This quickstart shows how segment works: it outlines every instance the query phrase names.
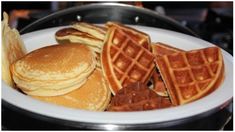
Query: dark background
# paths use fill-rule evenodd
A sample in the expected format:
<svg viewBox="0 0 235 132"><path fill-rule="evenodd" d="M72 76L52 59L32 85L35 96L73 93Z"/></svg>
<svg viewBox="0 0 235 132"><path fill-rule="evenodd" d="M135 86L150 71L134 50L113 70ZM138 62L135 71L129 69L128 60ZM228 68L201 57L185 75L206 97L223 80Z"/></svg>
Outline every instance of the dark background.
<svg viewBox="0 0 235 132"><path fill-rule="evenodd" d="M121 3L129 4L150 9L168 17L176 20L182 25L190 29L200 36L201 38L217 45L229 52L231 54L233 54L233 2L118 2ZM65 9L70 7L84 5L92 3L98 3L96 2L57 2L2 2L2 12L5 11L10 15L10 25L17 28L19 30L26 26L34 21L59 10Z"/></svg>

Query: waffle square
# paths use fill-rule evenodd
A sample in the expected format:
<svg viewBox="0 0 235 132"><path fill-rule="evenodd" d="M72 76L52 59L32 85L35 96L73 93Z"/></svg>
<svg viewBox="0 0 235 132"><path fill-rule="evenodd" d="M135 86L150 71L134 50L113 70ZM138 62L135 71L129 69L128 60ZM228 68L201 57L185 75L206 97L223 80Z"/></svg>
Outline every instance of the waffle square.
<svg viewBox="0 0 235 132"><path fill-rule="evenodd" d="M183 52L183 50L179 49L163 43L159 42L155 43L154 43L150 46L152 46L152 50L155 57L155 58L160 56L173 54L176 53ZM168 97L168 93L164 83L160 74L157 69L154 70L153 77L153 89L157 94L161 96ZM186 63L182 63L180 57L176 55L177 56L171 56L171 60L175 62L173 64L173 62L171 63L172 67L180 67L182 64L182 66ZM178 64L179 65L174 65L174 64Z"/></svg>
<svg viewBox="0 0 235 132"><path fill-rule="evenodd" d="M133 41L137 43L143 47L150 50L151 48L150 41L151 43L149 35L145 33L130 27L129 27L117 22L107 22L105 26L108 28L112 27L116 27L116 28L120 29L128 35L129 38L130 37L131 37ZM128 36L122 36L124 38L122 38L119 37L122 37L117 34L113 35L118 37L117 38L120 38L119 40L119 41L124 40L125 40L124 37L126 37Z"/></svg>
<svg viewBox="0 0 235 132"><path fill-rule="evenodd" d="M175 105L179 105L187 103L198 99L208 94L212 91L215 90L222 81L224 77L224 67L223 58L220 49L217 47L211 47L207 48L183 52L183 51L178 53L170 54L156 57L157 68L158 67L164 81L170 97L173 104Z"/></svg>
<svg viewBox="0 0 235 132"><path fill-rule="evenodd" d="M114 95L119 89L120 89L124 86L126 86L130 83L136 82L139 81L145 84L147 83L151 76L155 65L154 64L154 57L147 47L151 47L146 45L146 49L142 46L146 44L143 40L141 44L140 41L136 42L136 37L131 36L125 32L124 28L118 28L114 26L109 28L104 45L102 55L101 53L101 58L103 70L105 76L109 82L111 89ZM134 34L133 32L132 35Z"/></svg>

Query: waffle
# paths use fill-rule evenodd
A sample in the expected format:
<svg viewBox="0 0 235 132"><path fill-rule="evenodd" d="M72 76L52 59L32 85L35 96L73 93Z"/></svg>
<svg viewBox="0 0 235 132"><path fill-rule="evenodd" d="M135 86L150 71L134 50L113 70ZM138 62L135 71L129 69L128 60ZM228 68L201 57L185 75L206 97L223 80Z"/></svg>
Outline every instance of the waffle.
<svg viewBox="0 0 235 132"><path fill-rule="evenodd" d="M175 53L184 51L184 50L176 48L166 44L159 42L152 44L152 49L153 53L156 57L160 56L167 55Z"/></svg>
<svg viewBox="0 0 235 132"><path fill-rule="evenodd" d="M103 69L104 74L110 85L111 90L114 95L119 89L121 89L124 85L124 88L127 84L139 81L145 84L148 82L151 76L154 69L154 57L152 53L148 50L145 48L150 47L145 43L137 43L135 39L132 39L136 37L137 36L130 36L131 34L126 33L124 28L118 28L114 26L109 28L106 38L101 56L102 69ZM129 30L131 29L127 29L125 30ZM134 34L136 33L131 33Z"/></svg>
<svg viewBox="0 0 235 132"><path fill-rule="evenodd" d="M154 91L160 96L168 97L168 95L167 90L160 74L157 70L156 68L153 73L152 80L153 78L153 91Z"/></svg>
<svg viewBox="0 0 235 132"><path fill-rule="evenodd" d="M156 109L169 107L172 106L172 105L169 99L165 98L159 96L145 85L141 83L137 82L136 82L125 87L118 91L116 95L112 98L111 102L107 110L110 111L139 111Z"/></svg>
<svg viewBox="0 0 235 132"><path fill-rule="evenodd" d="M224 67L222 55L220 49L217 47L211 47L207 48L183 52L166 55L156 58L157 67L158 67L164 81L170 97L173 104L178 105L185 104L193 101L205 96L216 89L222 81L224 77Z"/></svg>
<svg viewBox="0 0 235 132"><path fill-rule="evenodd" d="M163 43L159 42L155 43L151 45L152 46L152 50L155 57L164 56L162 55L167 55L180 52L184 51L180 49L179 49ZM159 72L157 69L155 69L153 75L153 82L154 86L153 89L158 95L167 97L168 95L165 85Z"/></svg>
<svg viewBox="0 0 235 132"><path fill-rule="evenodd" d="M150 42L151 42L150 39L149 35L143 32L141 32L133 28L125 26L125 25L115 22L107 22L105 26L108 28L113 27L115 27L119 29L123 30L123 32L125 32L128 36L132 37L133 42L134 41L145 48L150 50L151 49L150 45L151 47Z"/></svg>

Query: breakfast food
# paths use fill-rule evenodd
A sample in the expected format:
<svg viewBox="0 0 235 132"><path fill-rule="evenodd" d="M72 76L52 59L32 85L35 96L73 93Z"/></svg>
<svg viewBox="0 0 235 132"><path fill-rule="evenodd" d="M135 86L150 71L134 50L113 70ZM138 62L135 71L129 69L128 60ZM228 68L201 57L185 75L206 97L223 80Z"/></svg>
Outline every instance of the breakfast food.
<svg viewBox="0 0 235 132"><path fill-rule="evenodd" d="M102 74L102 71L98 69L97 69L92 72L92 73L88 78L85 84L81 86L81 87L66 94L58 96L47 97L37 96L32 96L33 98L41 100L47 102L55 104L73 108L77 108L86 110L99 111L104 111L109 103L110 101L111 93L108 87L107 83L104 78Z"/></svg>
<svg viewBox="0 0 235 132"><path fill-rule="evenodd" d="M155 43L152 43L151 47L152 45L152 48L153 54L157 57L165 55L167 55L180 52L184 51L184 50L176 48L177 47L173 47L169 45L159 42Z"/></svg>
<svg viewBox="0 0 235 132"><path fill-rule="evenodd" d="M179 49L163 43L159 42L155 43L154 43L150 46L152 46L152 50L155 57L156 58L160 56L167 55L171 54L176 53L182 52L184 50ZM164 83L160 74L157 68L156 68L153 74L153 87L154 85L153 89L158 95L163 96L168 96L168 93Z"/></svg>
<svg viewBox="0 0 235 132"><path fill-rule="evenodd" d="M156 58L156 63L159 70L165 83L169 95L171 99L171 102L175 105L180 105L191 102L205 96L218 87L222 81L224 77L224 69L223 58L220 49L217 47L208 47L210 48L198 49L199 50L185 51L181 52L162 56Z"/></svg>
<svg viewBox="0 0 235 132"><path fill-rule="evenodd" d="M109 26L101 56L101 61L103 72L105 77L109 83L111 90L114 95L123 87L131 83L139 81L145 84L148 82L152 75L155 66L154 63L154 55L150 52L149 47L150 47L147 38L148 38L144 33L132 31L131 29L125 27L119 28L120 24L119 26ZM126 33L131 32L133 33Z"/></svg>
<svg viewBox="0 0 235 132"><path fill-rule="evenodd" d="M99 26L83 22L80 22L73 24L72 27L80 31L91 35L92 36L93 36L101 40L104 40L106 33L106 28L104 27Z"/></svg>
<svg viewBox="0 0 235 132"><path fill-rule="evenodd" d="M151 46L150 43L151 43L149 35L143 32L139 31L135 29L124 25L116 22L107 22L105 26L108 28L112 28L112 27L123 31L127 36L126 36L127 38L131 38L132 40L133 41L145 48L149 50L151 50ZM116 37L115 41L119 41L120 44L121 42L122 41L126 40L124 39L125 37L122 37L117 34L114 35L116 36L110 36L110 33L107 33L106 38L107 36L109 37L113 37L117 36Z"/></svg>
<svg viewBox="0 0 235 132"><path fill-rule="evenodd" d="M61 41L69 40L72 43L79 43L87 45L94 51L98 53L102 52L101 51L101 49L103 45L103 40L95 37L96 36L93 36L85 32L83 32L79 30L78 30L70 27L68 28L64 28L60 30L58 30L55 34L56 39L60 42Z"/></svg>
<svg viewBox="0 0 235 132"><path fill-rule="evenodd" d="M152 80L153 84L153 88L152 88L154 92L155 92L160 96L168 97L168 93L164 83L159 72L158 72L156 68L153 73Z"/></svg>
<svg viewBox="0 0 235 132"><path fill-rule="evenodd" d="M16 87L14 86L14 82L11 76L10 69L10 65L17 60L26 54L26 50L24 46L23 42L18 31L15 29L11 29L8 24L8 19L9 19L8 15L4 12L3 14L2 29L2 78L5 83L12 87Z"/></svg>
<svg viewBox="0 0 235 132"><path fill-rule="evenodd" d="M18 56L18 51L24 51L22 42L16 45L17 50L13 50L14 55L10 56L8 47L13 45L4 45L9 41L4 41L3 45L7 52L2 52L5 56L4 60L10 65L11 74L14 82L18 88L26 94L36 99L46 102L73 108L96 111L139 111L165 108L185 104L196 100L205 96L215 90L222 82L224 75L224 66L222 54L218 47L212 47L201 49L187 51L159 42L155 43L151 42L149 35L134 28L115 22L107 22L103 27L83 22L79 22L68 27L60 29L56 32L55 37L61 44L44 47L31 52L25 55L25 51ZM7 24L3 22L4 32ZM9 61L6 57L14 57ZM4 63L6 71L9 70Z"/></svg>
<svg viewBox="0 0 235 132"><path fill-rule="evenodd" d="M55 96L65 94L78 88L85 83L88 77L93 71L95 69L96 63L95 59L94 54L87 46L80 44L65 44L61 45L54 45L41 48L31 52L19 60L12 64L11 69L14 81L19 88L24 92L30 95L43 96Z"/></svg>
<svg viewBox="0 0 235 132"><path fill-rule="evenodd" d="M159 96L145 85L139 82L138 82L127 85L126 87L125 87L119 90L116 94L112 99L109 108L108 106L108 111L139 111L157 109L162 108L171 107L172 105L169 99Z"/></svg>

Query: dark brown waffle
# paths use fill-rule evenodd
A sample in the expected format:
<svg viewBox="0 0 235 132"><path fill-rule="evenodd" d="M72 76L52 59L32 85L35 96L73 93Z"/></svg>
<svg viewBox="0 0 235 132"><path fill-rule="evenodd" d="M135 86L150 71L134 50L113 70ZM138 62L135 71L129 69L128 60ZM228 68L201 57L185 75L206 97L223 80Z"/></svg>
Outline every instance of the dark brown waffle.
<svg viewBox="0 0 235 132"><path fill-rule="evenodd" d="M125 87L118 91L116 95L112 98L110 105L108 108L108 111L140 111L156 109L169 107L172 106L172 105L169 99L167 98L162 97L158 96L155 92L150 89L145 85L141 83L137 82L135 83L133 83Z"/></svg>

